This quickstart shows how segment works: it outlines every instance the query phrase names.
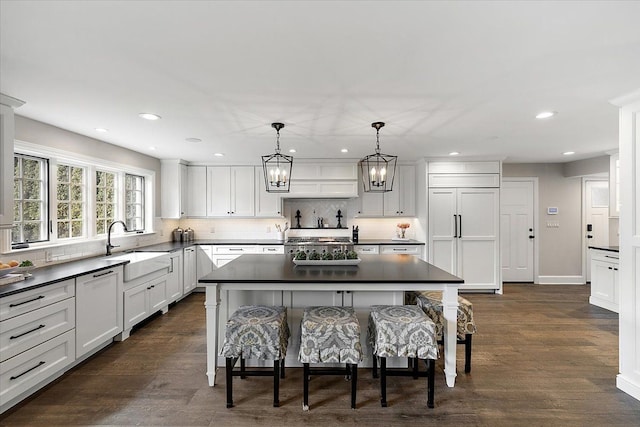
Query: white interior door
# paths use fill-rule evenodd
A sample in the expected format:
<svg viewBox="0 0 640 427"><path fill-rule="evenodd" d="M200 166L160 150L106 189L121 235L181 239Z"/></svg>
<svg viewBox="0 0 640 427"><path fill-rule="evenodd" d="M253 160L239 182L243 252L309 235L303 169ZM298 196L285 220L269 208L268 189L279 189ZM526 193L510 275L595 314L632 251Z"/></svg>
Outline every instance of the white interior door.
<svg viewBox="0 0 640 427"><path fill-rule="evenodd" d="M585 238L586 281L591 282L591 264L588 246L609 246L609 190L608 181L585 180L584 188L585 211L583 229L585 231Z"/></svg>
<svg viewBox="0 0 640 427"><path fill-rule="evenodd" d="M534 243L535 239L534 220L534 181L508 181L504 180L502 184L501 191L501 202L500 221L502 260L502 277L504 282L534 282Z"/></svg>

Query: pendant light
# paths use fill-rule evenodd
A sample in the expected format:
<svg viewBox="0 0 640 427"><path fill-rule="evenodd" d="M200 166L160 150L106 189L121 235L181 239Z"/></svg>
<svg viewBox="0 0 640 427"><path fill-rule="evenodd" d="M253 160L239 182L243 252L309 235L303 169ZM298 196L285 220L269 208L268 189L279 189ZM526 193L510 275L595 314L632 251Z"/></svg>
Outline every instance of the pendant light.
<svg viewBox="0 0 640 427"><path fill-rule="evenodd" d="M263 169L265 182L265 187L267 192L280 193L284 193L289 192L292 165L294 157L281 154L279 141L280 135L280 130L286 125L277 122L270 125L276 130L277 136L275 153L270 155L262 156Z"/></svg>
<svg viewBox="0 0 640 427"><path fill-rule="evenodd" d="M363 181L364 192L387 192L392 191L396 170L397 156L389 155L380 153L379 136L380 128L385 126L385 122L375 122L370 125L376 129L376 150L375 154L369 155L360 160L359 164Z"/></svg>

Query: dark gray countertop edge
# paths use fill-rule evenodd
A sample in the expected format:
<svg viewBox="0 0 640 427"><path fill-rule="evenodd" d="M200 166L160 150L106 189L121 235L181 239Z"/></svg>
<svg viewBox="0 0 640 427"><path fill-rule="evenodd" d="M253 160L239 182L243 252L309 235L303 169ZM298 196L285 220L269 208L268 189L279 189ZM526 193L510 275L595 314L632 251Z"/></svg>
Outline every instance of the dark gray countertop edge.
<svg viewBox="0 0 640 427"><path fill-rule="evenodd" d="M403 240L381 239L359 239L358 242L353 244L360 245L425 245L425 243L413 239L409 240Z"/></svg>
<svg viewBox="0 0 640 427"><path fill-rule="evenodd" d="M140 252L174 252L190 246L199 245L283 245L284 242L273 239L223 239L215 240L199 239L188 242L167 242L130 249L129 251ZM416 240L400 241L389 239L360 239L356 245L425 245L425 243Z"/></svg>
<svg viewBox="0 0 640 427"><path fill-rule="evenodd" d="M615 252L619 252L619 246L589 246L589 249L603 250L606 251Z"/></svg>

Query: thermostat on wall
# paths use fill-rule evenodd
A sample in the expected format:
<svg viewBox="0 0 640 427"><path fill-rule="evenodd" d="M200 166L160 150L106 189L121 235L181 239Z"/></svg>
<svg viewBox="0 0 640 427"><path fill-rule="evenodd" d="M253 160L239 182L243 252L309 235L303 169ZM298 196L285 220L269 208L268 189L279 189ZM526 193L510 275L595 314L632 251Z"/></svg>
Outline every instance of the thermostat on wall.
<svg viewBox="0 0 640 427"><path fill-rule="evenodd" d="M550 215L557 215L558 213L558 207L548 207L547 210L547 214Z"/></svg>

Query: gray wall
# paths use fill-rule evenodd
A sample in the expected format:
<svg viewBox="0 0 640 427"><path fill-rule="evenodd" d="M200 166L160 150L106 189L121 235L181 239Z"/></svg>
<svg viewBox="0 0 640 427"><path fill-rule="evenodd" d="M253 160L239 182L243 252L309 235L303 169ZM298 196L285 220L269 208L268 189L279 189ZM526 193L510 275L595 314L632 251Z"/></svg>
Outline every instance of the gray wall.
<svg viewBox="0 0 640 427"><path fill-rule="evenodd" d="M574 276L582 274L582 244L581 217L582 205L581 198L582 186L580 178L565 178L564 164L505 164L503 166L503 177L538 177L539 183L539 205L538 220L539 228L536 234L539 247L539 276ZM559 215L547 215L547 207L558 207ZM559 222L559 228L547 228L547 221Z"/></svg>
<svg viewBox="0 0 640 427"><path fill-rule="evenodd" d="M599 174L608 175L609 171L610 156L601 156L593 158L576 161L565 163L563 168L565 177L574 177L594 175Z"/></svg>
<svg viewBox="0 0 640 427"><path fill-rule="evenodd" d="M44 123L16 115L15 120L15 138L22 141L54 148L131 166L156 171L155 194L156 216L160 216L160 202L161 194L160 190L161 172L160 160L137 152L69 131Z"/></svg>

